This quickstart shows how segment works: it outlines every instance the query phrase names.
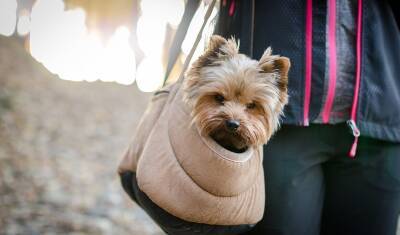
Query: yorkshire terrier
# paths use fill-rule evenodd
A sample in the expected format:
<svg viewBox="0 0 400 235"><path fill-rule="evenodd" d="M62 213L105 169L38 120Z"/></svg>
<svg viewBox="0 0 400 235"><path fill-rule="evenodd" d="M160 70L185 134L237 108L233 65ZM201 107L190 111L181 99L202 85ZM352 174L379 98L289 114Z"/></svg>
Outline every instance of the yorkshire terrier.
<svg viewBox="0 0 400 235"><path fill-rule="evenodd" d="M266 49L259 61L253 60L244 55L239 53L239 47L234 38L227 40L219 36L212 36L206 50L193 64L187 74L183 86L185 103L191 108L193 121L202 135L211 137L220 145L229 150L238 153L243 152L252 147L256 147L266 143L277 129L279 125L280 118L283 112L283 108L288 102L287 88L290 63L289 58L273 55L270 48Z"/></svg>

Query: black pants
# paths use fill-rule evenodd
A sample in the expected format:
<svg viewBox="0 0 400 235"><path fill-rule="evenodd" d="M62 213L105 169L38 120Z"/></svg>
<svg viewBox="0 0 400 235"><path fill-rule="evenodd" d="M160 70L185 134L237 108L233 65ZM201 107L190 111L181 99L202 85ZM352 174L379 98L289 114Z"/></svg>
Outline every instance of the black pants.
<svg viewBox="0 0 400 235"><path fill-rule="evenodd" d="M351 146L353 139L346 125L313 125L309 127L283 126L280 130L264 148L264 162L266 189L266 208L263 220L257 224L253 230L245 234L276 235L395 235L398 217L400 210L400 144L391 143L368 138L360 138L356 158L352 159L346 156Z"/></svg>

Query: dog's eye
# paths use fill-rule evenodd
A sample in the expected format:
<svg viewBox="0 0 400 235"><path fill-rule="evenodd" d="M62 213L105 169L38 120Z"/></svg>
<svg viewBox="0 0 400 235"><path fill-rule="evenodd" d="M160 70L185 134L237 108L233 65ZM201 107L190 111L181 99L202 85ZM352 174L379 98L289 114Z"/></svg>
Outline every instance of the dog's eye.
<svg viewBox="0 0 400 235"><path fill-rule="evenodd" d="M216 96L214 97L217 102L222 104L223 103L225 99L224 96L223 96L219 94L216 94L218 95L214 95Z"/></svg>
<svg viewBox="0 0 400 235"><path fill-rule="evenodd" d="M251 103L246 104L246 108L249 109L254 109L256 106L257 105L253 102Z"/></svg>

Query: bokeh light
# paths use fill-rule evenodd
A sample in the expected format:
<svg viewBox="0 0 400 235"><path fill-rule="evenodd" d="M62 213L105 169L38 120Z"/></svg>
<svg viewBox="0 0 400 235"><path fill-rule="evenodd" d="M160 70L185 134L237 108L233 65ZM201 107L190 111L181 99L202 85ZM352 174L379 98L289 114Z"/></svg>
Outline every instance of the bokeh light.
<svg viewBox="0 0 400 235"><path fill-rule="evenodd" d="M139 89L145 92L151 92L162 87L165 70L161 60L163 55L163 51L166 31L166 25L169 24L175 27L180 22L184 9L184 4L183 0L158 1L146 0L142 0L141 5L142 15L138 22L137 29L138 43L143 52L145 57L138 67L136 78Z"/></svg>
<svg viewBox="0 0 400 235"><path fill-rule="evenodd" d="M30 29L30 19L29 12L25 10L24 12L23 10L18 19L17 27L17 31L18 35L23 36L25 36L29 33Z"/></svg>
<svg viewBox="0 0 400 235"><path fill-rule="evenodd" d="M177 26L180 22L184 9L184 1L182 0L165 0L161 1L147 0L142 0L141 3L141 8L143 13L146 14L150 14L154 17L152 18L163 22L168 23L174 26Z"/></svg>
<svg viewBox="0 0 400 235"><path fill-rule="evenodd" d="M14 33L16 25L17 16L16 12L17 8L17 1L15 0L0 0L0 35L9 36L10 36Z"/></svg>
<svg viewBox="0 0 400 235"><path fill-rule="evenodd" d="M129 43L130 31L125 27L119 27L109 41L104 51L103 57L105 60L102 66L106 69L103 70L102 79L104 81L115 81L120 84L129 85L133 83L135 79L135 65L136 67L135 57L134 53L130 47Z"/></svg>
<svg viewBox="0 0 400 235"><path fill-rule="evenodd" d="M160 58L156 57L157 58L153 58L149 57L151 58L145 58L140 64L137 71L137 76L136 81L139 89L144 92L150 92L154 91L158 89L162 86L163 82L164 75L164 71Z"/></svg>
<svg viewBox="0 0 400 235"><path fill-rule="evenodd" d="M171 37L181 20L184 10L185 0L170 0L166 1L140 0L141 15L138 19L136 27L118 26L105 40L103 36L103 29L101 25L89 30L86 12L81 8L66 9L64 0L36 0L30 13L26 8L26 4L17 14L17 0L0 0L0 34L8 36L12 35L17 27L18 36L24 37L28 35L29 51L34 58L41 63L52 73L58 75L61 79L73 81L92 81L115 82L125 85L130 85L136 81L139 89L145 92L151 92L161 87L163 83L166 61L165 62L166 41L170 42L171 38L166 40L166 36ZM181 48L185 57L189 52L201 26L207 6L202 2L191 23L185 40ZM136 72L136 60L133 48L133 37L132 32L136 32L137 44L142 52L140 63ZM194 56L195 59L204 48L204 36ZM167 25L171 25L172 29L167 32ZM206 28L204 35L210 30Z"/></svg>
<svg viewBox="0 0 400 235"><path fill-rule="evenodd" d="M64 3L60 0L38 0L32 9L31 20L30 43L30 50L33 57L40 62L53 73L59 75L60 78L73 81L94 81L98 80L111 82L113 81L121 84L128 85L133 83L135 78L135 56L130 44L130 31L126 27L120 26L106 43L102 43L97 35L89 32L85 23L86 16L84 10L78 9L64 11Z"/></svg>
<svg viewBox="0 0 400 235"><path fill-rule="evenodd" d="M139 46L145 54L147 56L161 56L162 52L163 45L165 38L166 26L166 22L161 20L161 19L156 17L151 13L144 13L142 17L138 20L137 31L138 42Z"/></svg>

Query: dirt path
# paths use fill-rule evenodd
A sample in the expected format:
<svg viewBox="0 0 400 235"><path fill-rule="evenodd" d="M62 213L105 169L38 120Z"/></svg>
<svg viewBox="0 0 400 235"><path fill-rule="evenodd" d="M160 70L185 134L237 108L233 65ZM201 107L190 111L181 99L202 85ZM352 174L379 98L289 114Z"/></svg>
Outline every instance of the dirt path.
<svg viewBox="0 0 400 235"><path fill-rule="evenodd" d="M0 234L141 234L162 234L147 216L122 192L116 172L116 168L121 154L128 143L148 100L149 96L138 91L135 86L122 86L111 83L79 83L64 81L52 75L26 53L20 43L14 39L0 38Z"/></svg>

